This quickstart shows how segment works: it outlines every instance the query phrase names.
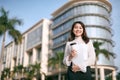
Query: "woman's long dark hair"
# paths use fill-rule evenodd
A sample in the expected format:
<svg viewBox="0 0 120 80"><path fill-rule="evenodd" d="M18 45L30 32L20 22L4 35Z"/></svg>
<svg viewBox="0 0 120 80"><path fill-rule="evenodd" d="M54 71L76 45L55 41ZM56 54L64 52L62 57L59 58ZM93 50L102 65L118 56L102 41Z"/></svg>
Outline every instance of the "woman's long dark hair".
<svg viewBox="0 0 120 80"><path fill-rule="evenodd" d="M78 21L77 21L73 23L70 34L71 35L69 39L69 41L71 41L75 39L75 34L73 33L73 29L74 27L77 23L81 25L83 29L83 32L82 37L83 41L87 44L89 41L89 39L86 33L85 26L83 23L84 22Z"/></svg>

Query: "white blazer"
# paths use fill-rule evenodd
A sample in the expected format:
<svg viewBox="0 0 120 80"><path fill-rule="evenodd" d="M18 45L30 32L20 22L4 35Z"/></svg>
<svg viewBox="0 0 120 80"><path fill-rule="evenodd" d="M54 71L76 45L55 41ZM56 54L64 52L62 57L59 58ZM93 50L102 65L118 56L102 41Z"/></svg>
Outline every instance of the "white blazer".
<svg viewBox="0 0 120 80"><path fill-rule="evenodd" d="M70 66L71 62L74 64L79 66L81 71L84 72L86 72L86 67L89 66L94 65L95 61L95 57L96 57L95 55L95 51L91 40L88 40L90 41L86 44L87 43L80 43L80 41L79 41L75 39L75 40L68 42L66 44L64 55L63 63L67 66ZM70 62L68 59L72 49L75 48L77 52L77 54L73 59L72 58Z"/></svg>

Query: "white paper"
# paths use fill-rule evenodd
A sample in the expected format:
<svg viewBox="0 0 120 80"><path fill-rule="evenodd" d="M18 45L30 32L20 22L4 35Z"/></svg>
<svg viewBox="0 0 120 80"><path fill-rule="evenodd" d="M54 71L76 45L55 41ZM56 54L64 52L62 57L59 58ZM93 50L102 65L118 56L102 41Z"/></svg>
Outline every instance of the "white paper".
<svg viewBox="0 0 120 80"><path fill-rule="evenodd" d="M80 71L86 72L86 66L83 65L84 59L83 46L78 45L80 44L74 44L76 45L72 45L72 49L76 50L77 52L76 56L72 58L72 63L76 65L81 65L82 66L82 70Z"/></svg>

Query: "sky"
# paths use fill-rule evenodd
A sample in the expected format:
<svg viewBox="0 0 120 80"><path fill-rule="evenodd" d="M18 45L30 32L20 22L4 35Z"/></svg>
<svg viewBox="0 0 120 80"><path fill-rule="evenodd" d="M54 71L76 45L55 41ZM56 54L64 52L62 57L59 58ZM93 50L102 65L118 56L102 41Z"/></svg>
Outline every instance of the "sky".
<svg viewBox="0 0 120 80"><path fill-rule="evenodd" d="M52 17L52 15L51 14L60 7L64 4L70 0L0 0L0 7L4 7L5 10L9 11L9 18L16 17L22 20L23 21L23 25L21 26L16 26L18 30L19 30L23 33L24 32L35 24L42 19L45 18L51 19ZM116 59L114 60L115 64L118 68L120 71L120 64L119 60L120 54L120 34L119 36L120 28L120 11L118 7L120 4L120 0L108 0L112 5L112 13L111 11L112 24L111 28L113 29L113 34L114 34L112 38L112 39L115 43L115 47L113 48L114 52L115 54L116 52ZM12 37L8 37L7 42L9 42L11 38ZM0 38L0 47L1 45L1 36Z"/></svg>

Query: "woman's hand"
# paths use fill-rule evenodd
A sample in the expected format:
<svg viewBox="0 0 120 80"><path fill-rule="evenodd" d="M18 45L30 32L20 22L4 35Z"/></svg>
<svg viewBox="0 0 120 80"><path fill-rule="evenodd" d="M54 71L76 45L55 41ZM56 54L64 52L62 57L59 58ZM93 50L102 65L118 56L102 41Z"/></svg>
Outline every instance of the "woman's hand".
<svg viewBox="0 0 120 80"><path fill-rule="evenodd" d="M72 49L72 50L69 56L69 60L70 60L74 57L76 56L77 52L76 50Z"/></svg>
<svg viewBox="0 0 120 80"><path fill-rule="evenodd" d="M80 70L79 66L78 66L74 64L72 66L72 71L75 72L80 71Z"/></svg>

